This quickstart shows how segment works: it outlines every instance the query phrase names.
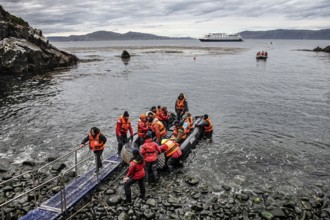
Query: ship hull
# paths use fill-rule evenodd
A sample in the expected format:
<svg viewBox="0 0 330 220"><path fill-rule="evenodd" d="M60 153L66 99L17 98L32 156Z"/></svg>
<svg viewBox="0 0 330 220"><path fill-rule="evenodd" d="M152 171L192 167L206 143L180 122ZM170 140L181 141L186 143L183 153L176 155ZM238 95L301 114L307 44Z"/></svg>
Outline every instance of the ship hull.
<svg viewBox="0 0 330 220"><path fill-rule="evenodd" d="M198 39L202 42L241 42L244 40L240 39Z"/></svg>

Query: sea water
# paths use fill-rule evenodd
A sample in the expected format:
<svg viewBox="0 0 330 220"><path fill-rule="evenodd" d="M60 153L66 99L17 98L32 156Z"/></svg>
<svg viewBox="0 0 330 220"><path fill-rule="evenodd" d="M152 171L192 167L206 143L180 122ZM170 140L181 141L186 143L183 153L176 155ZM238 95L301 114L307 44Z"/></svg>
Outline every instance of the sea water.
<svg viewBox="0 0 330 220"><path fill-rule="evenodd" d="M242 42L220 43L203 43L196 40L168 40L151 41L53 42L56 47L77 55L82 61L75 67L39 76L6 77L1 79L0 114L1 131L0 136L0 156L18 164L25 160L44 161L48 156L61 155L78 147L81 141L88 133L91 127L97 126L108 139L104 155L115 154L117 146L115 131L116 120L124 111L128 110L135 132L139 115L145 112L152 106L163 105L173 112L175 100L182 91L186 96L192 116L208 114L214 126L213 143L201 141L189 157L185 165L184 172L191 172L213 185L226 184L245 190L258 187L296 193L300 190L313 190L318 187L330 187L330 54L305 51L300 49L312 49L318 46L323 47L330 45L330 41L294 40L246 40ZM265 61L255 59L256 52L266 50L270 57ZM120 56L124 48L132 55L129 61L121 61ZM83 159L87 154L87 150L78 156Z"/></svg>

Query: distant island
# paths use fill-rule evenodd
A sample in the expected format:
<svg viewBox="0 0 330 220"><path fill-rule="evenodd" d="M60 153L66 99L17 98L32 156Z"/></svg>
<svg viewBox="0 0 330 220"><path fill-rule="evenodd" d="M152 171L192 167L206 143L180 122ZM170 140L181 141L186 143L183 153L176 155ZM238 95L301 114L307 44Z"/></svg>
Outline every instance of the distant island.
<svg viewBox="0 0 330 220"><path fill-rule="evenodd" d="M71 35L66 37L60 36L52 36L46 37L51 41L99 41L120 40L158 40L189 39L194 39L189 37L175 38L167 37L163 36L159 36L152 34L143 33L137 32L128 32L123 34L115 32L109 31L96 31L98 32L94 32L83 35Z"/></svg>
<svg viewBox="0 0 330 220"><path fill-rule="evenodd" d="M143 33L137 32L128 32L123 34L115 32L109 31L99 31L81 35L59 36L48 36L49 41L100 41L123 40L177 40L196 39L189 37L183 37L179 38L160 36L152 34ZM295 30L275 29L277 30L259 31L244 31L240 33L243 39L291 39L314 40L330 40L330 29L316 30Z"/></svg>

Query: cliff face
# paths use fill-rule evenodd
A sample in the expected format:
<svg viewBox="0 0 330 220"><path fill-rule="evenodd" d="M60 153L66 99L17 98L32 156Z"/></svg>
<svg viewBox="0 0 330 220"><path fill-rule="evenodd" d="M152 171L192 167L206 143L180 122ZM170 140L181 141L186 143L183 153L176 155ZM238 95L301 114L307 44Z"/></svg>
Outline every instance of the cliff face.
<svg viewBox="0 0 330 220"><path fill-rule="evenodd" d="M3 9L0 4L0 74L10 74L33 73L43 73L59 67L65 67L77 64L78 58L71 54L59 50L50 44L47 38L42 35L42 31L29 26L29 24L20 18L10 14Z"/></svg>

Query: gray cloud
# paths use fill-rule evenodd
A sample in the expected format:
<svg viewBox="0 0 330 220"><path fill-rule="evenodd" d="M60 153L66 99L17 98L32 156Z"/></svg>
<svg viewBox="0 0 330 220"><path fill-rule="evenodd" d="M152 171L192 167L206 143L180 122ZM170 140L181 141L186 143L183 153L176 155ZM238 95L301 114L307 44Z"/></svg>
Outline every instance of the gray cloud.
<svg viewBox="0 0 330 220"><path fill-rule="evenodd" d="M123 0L119 1L97 0L93 1L79 0L4 0L1 4L6 10L15 15L21 17L34 27L42 29L45 34L86 33L102 29L102 30L135 31L154 33L159 33L164 28L169 34L191 36L191 33L215 31L221 24L222 29L230 31L237 31L259 29L267 30L277 28L280 24L284 28L301 28L303 22L310 25L305 29L328 28L330 25L330 1L326 0L278 0L274 1L264 0L247 1L239 0L221 0L216 1L204 0L160 0L152 2L139 0ZM180 34L180 29L186 31Z"/></svg>

